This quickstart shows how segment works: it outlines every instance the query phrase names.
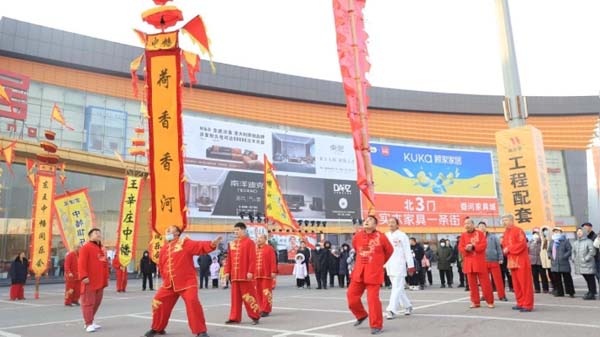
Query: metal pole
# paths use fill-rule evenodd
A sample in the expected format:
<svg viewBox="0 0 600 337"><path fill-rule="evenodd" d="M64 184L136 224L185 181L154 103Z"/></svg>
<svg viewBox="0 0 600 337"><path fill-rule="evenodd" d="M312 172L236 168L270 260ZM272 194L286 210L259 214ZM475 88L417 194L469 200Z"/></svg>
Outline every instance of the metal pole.
<svg viewBox="0 0 600 337"><path fill-rule="evenodd" d="M511 128L524 126L526 124L527 112L526 100L522 97L518 69L512 32L508 0L495 0L499 31L501 58L503 74L505 93L504 108L505 118Z"/></svg>

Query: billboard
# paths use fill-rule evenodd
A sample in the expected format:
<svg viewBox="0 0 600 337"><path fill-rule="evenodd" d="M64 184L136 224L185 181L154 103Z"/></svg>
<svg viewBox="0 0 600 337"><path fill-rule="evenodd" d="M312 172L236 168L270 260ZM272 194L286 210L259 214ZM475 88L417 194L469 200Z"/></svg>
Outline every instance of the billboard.
<svg viewBox="0 0 600 337"><path fill-rule="evenodd" d="M498 214L497 193L491 152L438 148L431 148L373 143L372 160L373 164L377 210L382 221L386 221L389 217L396 217L402 226L443 227L455 227L462 226L462 220L465 216L492 217Z"/></svg>

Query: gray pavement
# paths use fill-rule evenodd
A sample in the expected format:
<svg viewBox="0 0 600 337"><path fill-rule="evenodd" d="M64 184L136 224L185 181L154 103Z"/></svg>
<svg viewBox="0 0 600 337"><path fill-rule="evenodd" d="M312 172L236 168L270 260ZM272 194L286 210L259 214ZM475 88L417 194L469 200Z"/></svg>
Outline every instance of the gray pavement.
<svg viewBox="0 0 600 337"><path fill-rule="evenodd" d="M412 316L401 316L393 320L384 320L384 336L395 336L404 335L445 337L450 336L472 337L479 336L545 336L600 336L600 301L583 301L581 297L586 291L582 277L576 277L577 298L556 298L547 294L536 294L536 307L533 313L519 313L511 310L514 300L514 293L508 293L509 302L496 302L496 308L469 309L468 293L463 288L441 289L435 285L420 291L407 291L415 308ZM203 304L210 337L235 337L240 336L281 337L316 336L324 337L345 336L371 336L367 321L359 328L353 327L354 318L347 309L344 289L336 288L325 290L296 289L294 280L288 276L279 277L274 300L274 309L272 315L261 320L259 325L253 327L245 314L241 325L224 325L229 313L229 291L221 289L203 289L198 293ZM62 336L85 336L80 308L63 306L63 285L42 285L40 299L33 300L33 286L26 286L26 301L8 302L8 287L0 287L0 337L31 336L57 337ZM149 329L151 316L150 305L153 291L141 292L141 280L134 279L129 281L127 293L115 293L113 280L105 293L104 300L95 321L103 327L92 336L141 336ZM167 328L168 336L191 336L187 323L183 302L179 300ZM382 289L381 296L385 308L390 290Z"/></svg>

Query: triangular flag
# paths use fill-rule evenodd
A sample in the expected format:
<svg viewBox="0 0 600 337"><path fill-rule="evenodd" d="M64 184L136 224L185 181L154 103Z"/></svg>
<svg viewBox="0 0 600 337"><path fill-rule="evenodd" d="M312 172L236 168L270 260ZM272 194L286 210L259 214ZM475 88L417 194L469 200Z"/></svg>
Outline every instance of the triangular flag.
<svg viewBox="0 0 600 337"><path fill-rule="evenodd" d="M27 175L27 177L29 181L33 188L34 186L35 188L35 174L33 173L31 173Z"/></svg>
<svg viewBox="0 0 600 337"><path fill-rule="evenodd" d="M64 189L64 185L67 177L65 175L61 174L59 177L62 188Z"/></svg>
<svg viewBox="0 0 600 337"><path fill-rule="evenodd" d="M26 159L26 166L27 172L28 174L32 173L33 170L36 164L34 160L32 159Z"/></svg>
<svg viewBox="0 0 600 337"><path fill-rule="evenodd" d="M201 64L199 56L197 54L183 50L183 58L186 64L187 69L190 82L190 86L197 83L196 77L195 74L200 71L200 64Z"/></svg>
<svg viewBox="0 0 600 337"><path fill-rule="evenodd" d="M264 174L265 184L264 189L265 193L264 197L265 203L265 218L284 227L294 230L299 230L299 227L288 207L285 199L281 191L275 174L273 165L269 161L266 155L264 155Z"/></svg>
<svg viewBox="0 0 600 337"><path fill-rule="evenodd" d="M140 43L144 46L146 45L147 37L147 35L143 32L137 29L133 29L134 32L140 41Z"/></svg>
<svg viewBox="0 0 600 337"><path fill-rule="evenodd" d="M121 155L115 150L114 153L116 158L122 163L124 163L124 161Z"/></svg>
<svg viewBox="0 0 600 337"><path fill-rule="evenodd" d="M12 109L12 102L5 88L0 83L0 102L1 102L7 105Z"/></svg>
<svg viewBox="0 0 600 337"><path fill-rule="evenodd" d="M130 71L131 75L132 85L134 96L134 97L138 98L138 82L137 71L140 66L141 63L144 56L144 54L142 54L139 56L130 63Z"/></svg>
<svg viewBox="0 0 600 337"><path fill-rule="evenodd" d="M205 26L201 17L198 15L184 25L181 29L182 32L189 36L192 41L193 42L198 45L203 52L209 55L210 62L211 68L213 73L216 73L216 69L212 60L212 54L210 50L210 41L207 35Z"/></svg>
<svg viewBox="0 0 600 337"><path fill-rule="evenodd" d="M52 110L51 115L51 119L53 119L66 128L70 130L74 130L75 129L68 125L67 125L63 115L60 109L56 103L55 103Z"/></svg>
<svg viewBox="0 0 600 337"><path fill-rule="evenodd" d="M11 173L12 174L14 175L13 171L11 166L15 156L14 149L16 145L16 141L14 141L6 147L2 149L2 153L4 157L7 167Z"/></svg>

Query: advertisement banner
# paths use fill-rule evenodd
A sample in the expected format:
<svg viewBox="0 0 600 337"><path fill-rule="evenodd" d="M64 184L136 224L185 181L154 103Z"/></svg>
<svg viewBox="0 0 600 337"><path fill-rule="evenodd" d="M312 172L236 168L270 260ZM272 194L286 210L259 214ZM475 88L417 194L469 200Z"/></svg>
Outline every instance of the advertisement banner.
<svg viewBox="0 0 600 337"><path fill-rule="evenodd" d="M273 232L269 233L266 225L259 224L261 225L251 225L247 227L248 235L255 243L258 235L264 234L270 239L274 239L277 243L277 251L287 251L287 258L293 261L302 240L306 243L307 248L314 249L317 241L317 234L312 233L290 232Z"/></svg>
<svg viewBox="0 0 600 337"><path fill-rule="evenodd" d="M59 228L61 232L61 236L64 244L68 251L73 251L79 245L84 244L87 240L87 234L91 229L95 227L93 211L89 200L88 189L84 188L76 191L66 193L55 198L54 203L58 217Z"/></svg>
<svg viewBox="0 0 600 337"><path fill-rule="evenodd" d="M531 229L535 227L554 226L554 219L542 136L539 130L531 126L503 130L496 133L496 138L500 176L504 208L506 212L514 215L516 224L523 229Z"/></svg>
<svg viewBox="0 0 600 337"><path fill-rule="evenodd" d="M138 224L140 198L144 177L126 176L124 183L120 215L120 219L118 231L117 246L116 248L119 253L119 262L121 266L128 266L132 259L135 252L136 237Z"/></svg>
<svg viewBox="0 0 600 337"><path fill-rule="evenodd" d="M151 200L152 221L155 231L163 234L168 226L175 225L184 230L187 223L187 210L185 205L183 147L182 139L183 135L181 104L181 63L180 49L175 46L173 49L156 51L146 51L148 92L149 132L149 167L151 183ZM169 33L152 35L155 40L169 41Z"/></svg>
<svg viewBox="0 0 600 337"><path fill-rule="evenodd" d="M497 194L491 152L436 148L430 148L374 143L372 157L376 186L377 212L383 222L390 217L396 217L402 226L407 227L421 226L426 227L462 227L462 219L467 216L484 217L495 217L498 213Z"/></svg>
<svg viewBox="0 0 600 337"><path fill-rule="evenodd" d="M53 200L55 188L55 173L53 167L48 167L49 170L43 170L44 165L39 168L36 177L36 182L34 192L34 202L32 210L32 215L31 247L30 256L31 262L29 268L34 275L38 278L45 273L49 266L51 253L52 229L52 222L54 210L53 204Z"/></svg>

